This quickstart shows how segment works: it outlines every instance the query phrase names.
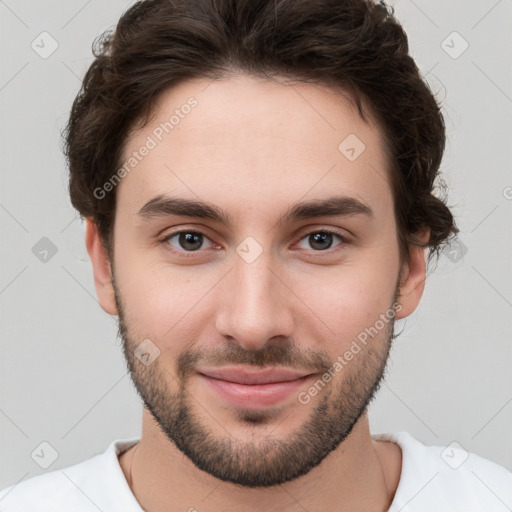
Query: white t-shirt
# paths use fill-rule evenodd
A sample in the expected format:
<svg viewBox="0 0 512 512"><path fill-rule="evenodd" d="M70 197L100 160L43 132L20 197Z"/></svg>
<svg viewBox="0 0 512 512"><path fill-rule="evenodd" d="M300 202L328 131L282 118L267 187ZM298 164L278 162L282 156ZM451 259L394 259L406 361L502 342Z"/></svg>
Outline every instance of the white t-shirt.
<svg viewBox="0 0 512 512"><path fill-rule="evenodd" d="M389 512L510 512L512 508L512 472L491 461L457 447L426 446L405 432L372 435L373 439L389 440L398 444L402 451L402 470L398 487ZM139 438L114 440L103 453L71 466L27 479L0 491L0 512L143 512L127 482L118 460L118 455L135 444Z"/></svg>

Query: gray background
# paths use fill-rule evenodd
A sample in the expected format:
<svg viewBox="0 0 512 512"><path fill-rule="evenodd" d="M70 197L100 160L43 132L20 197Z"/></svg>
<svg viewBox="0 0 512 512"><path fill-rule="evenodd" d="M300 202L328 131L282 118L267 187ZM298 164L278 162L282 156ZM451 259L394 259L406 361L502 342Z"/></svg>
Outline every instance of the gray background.
<svg viewBox="0 0 512 512"><path fill-rule="evenodd" d="M85 70L91 62L91 41L105 29L112 26L131 2L90 0L42 1L0 0L2 52L0 86L1 123L0 264L1 353L0 358L0 488L45 471L30 456L43 440L53 446L59 456L47 471L73 464L103 451L114 438L139 436L142 406L127 376L115 320L104 313L97 304L90 265L84 245L84 226L68 201L65 162L60 150L60 132ZM481 0L477 1L397 0L394 6L409 35L413 56L444 106L449 138L443 169L452 208L461 232L452 252L444 254L435 273L429 276L420 308L407 320L397 322L397 331L404 329L392 352L387 379L371 409L370 418L373 433L406 430L427 444L447 445L455 440L466 449L512 468L512 378L511 373L512 282L512 218L511 127L512 121L511 52L512 0ZM40 53L51 48L49 36L37 37L45 30L59 43L56 52L44 59L30 47L34 39ZM452 32L457 31L470 45L460 56L464 41ZM53 255L47 241L39 242L46 236L58 251Z"/></svg>

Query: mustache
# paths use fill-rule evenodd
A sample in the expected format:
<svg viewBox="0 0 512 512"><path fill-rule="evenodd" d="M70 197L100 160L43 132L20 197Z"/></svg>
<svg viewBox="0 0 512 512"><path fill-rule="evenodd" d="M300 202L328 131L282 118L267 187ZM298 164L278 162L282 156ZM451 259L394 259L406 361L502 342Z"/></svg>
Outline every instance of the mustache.
<svg viewBox="0 0 512 512"><path fill-rule="evenodd" d="M301 350L292 343L269 345L256 350L248 350L238 345L230 345L217 349L198 348L187 350L180 355L177 362L177 376L181 379L185 379L194 372L196 367L200 364L209 366L248 365L261 367L272 366L286 367L296 370L307 371L311 373L324 373L331 367L332 363L325 352L308 349Z"/></svg>

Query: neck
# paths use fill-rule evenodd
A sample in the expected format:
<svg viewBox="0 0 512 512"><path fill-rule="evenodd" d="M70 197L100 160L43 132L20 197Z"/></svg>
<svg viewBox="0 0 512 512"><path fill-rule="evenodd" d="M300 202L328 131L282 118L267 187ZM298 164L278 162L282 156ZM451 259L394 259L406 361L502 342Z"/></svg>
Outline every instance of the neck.
<svg viewBox="0 0 512 512"><path fill-rule="evenodd" d="M284 484L268 488L246 488L222 481L199 469L169 441L159 428L150 414L144 409L142 436L138 444L120 456L120 464L134 495L146 512L155 512L164 508L170 511L207 509L212 512L246 509L248 504L255 510L288 512L297 509L297 503L301 509L329 512L387 511L392 501L400 476L401 453L399 447L391 443L378 443L372 440L366 413L361 417L343 443L326 457L321 464L302 477Z"/></svg>

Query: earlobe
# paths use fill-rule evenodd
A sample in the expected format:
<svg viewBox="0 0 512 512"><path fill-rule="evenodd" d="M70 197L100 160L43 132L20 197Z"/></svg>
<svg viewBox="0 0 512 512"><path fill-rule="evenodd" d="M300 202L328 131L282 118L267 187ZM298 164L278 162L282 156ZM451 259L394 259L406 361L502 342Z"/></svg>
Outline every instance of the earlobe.
<svg viewBox="0 0 512 512"><path fill-rule="evenodd" d="M107 251L101 241L97 225L91 218L86 218L86 246L92 264L96 291L100 305L104 311L112 315L118 315L112 279L111 265Z"/></svg>
<svg viewBox="0 0 512 512"><path fill-rule="evenodd" d="M418 246L411 246L409 262L403 267L400 285L399 295L397 300L401 306L400 310L396 312L396 319L404 318L413 313L419 304L425 288L426 272L426 248ZM424 242L428 241L429 231L420 238Z"/></svg>

